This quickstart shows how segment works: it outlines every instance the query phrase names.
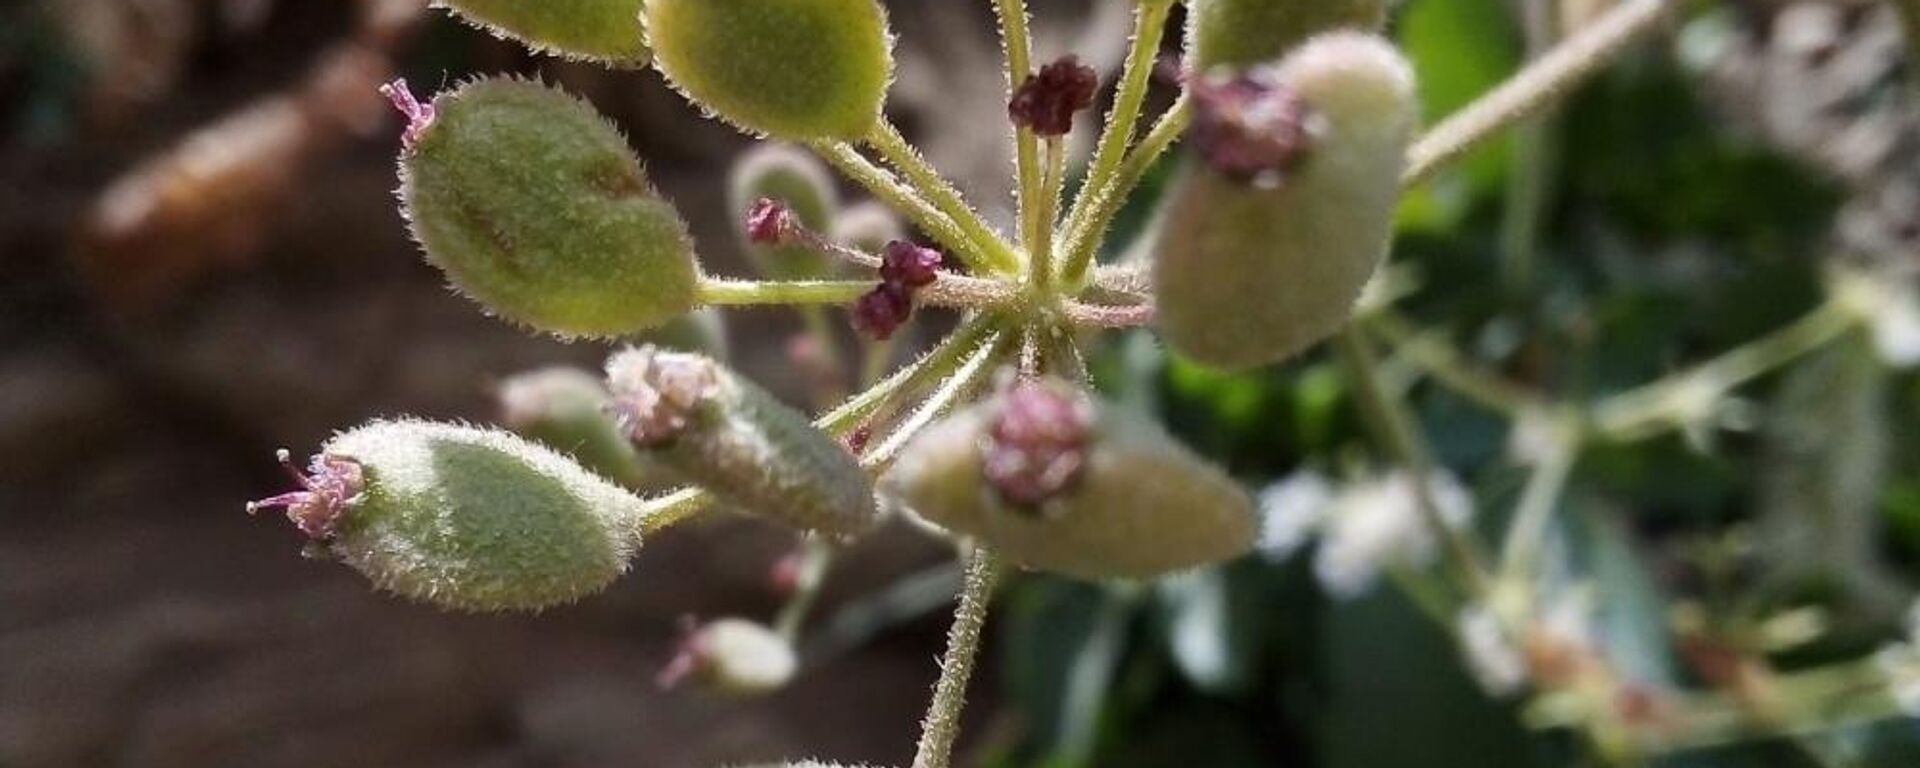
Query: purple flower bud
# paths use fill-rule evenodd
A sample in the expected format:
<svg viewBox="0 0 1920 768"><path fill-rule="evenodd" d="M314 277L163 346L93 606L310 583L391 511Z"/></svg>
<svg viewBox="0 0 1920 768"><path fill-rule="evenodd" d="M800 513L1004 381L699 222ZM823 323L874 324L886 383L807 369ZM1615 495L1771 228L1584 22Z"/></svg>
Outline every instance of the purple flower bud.
<svg viewBox="0 0 1920 768"><path fill-rule="evenodd" d="M409 122L402 134L402 143L405 151L412 152L421 140L426 130L431 127L436 117L435 106L430 102L422 103L411 93L404 78L398 78L389 83L381 85L378 89Z"/></svg>
<svg viewBox="0 0 1920 768"><path fill-rule="evenodd" d="M1299 164L1319 134L1321 120L1308 103L1279 80L1280 68L1271 65L1254 67L1237 73L1217 69L1192 84L1195 109L1191 135L1195 147L1215 171L1264 189L1277 188Z"/></svg>
<svg viewBox="0 0 1920 768"><path fill-rule="evenodd" d="M653 446L668 442L685 430L698 408L717 393L720 378L710 359L698 355L672 352L648 345L616 354L607 362L608 384L612 399L609 406L622 432L640 446Z"/></svg>
<svg viewBox="0 0 1920 768"><path fill-rule="evenodd" d="M1024 379L1012 384L999 398L999 406L989 426L989 438L983 449L983 469L987 480L1006 501L1023 506L1036 506L1073 487L1084 469L1095 410L1082 394L1059 385Z"/></svg>
<svg viewBox="0 0 1920 768"><path fill-rule="evenodd" d="M1026 79L1011 97L1007 111L1016 125L1028 128L1042 136L1061 136L1071 131L1074 114L1093 105L1099 82L1095 69L1079 63L1078 57L1070 54L1042 67L1038 73Z"/></svg>
<svg viewBox="0 0 1920 768"><path fill-rule="evenodd" d="M358 501L365 487L365 476L359 463L350 459L322 454L313 456L305 475L291 464L291 453L283 448L278 453L279 461L301 489L247 503L246 510L250 515L267 508L284 507L288 517L300 531L316 542L327 542L333 540L338 525L349 507Z"/></svg>
<svg viewBox="0 0 1920 768"><path fill-rule="evenodd" d="M852 322L855 330L862 334L878 340L888 339L910 317L912 308L911 289L900 282L889 280L878 285L873 290L857 299L852 309Z"/></svg>
<svg viewBox="0 0 1920 768"><path fill-rule="evenodd" d="M747 213L746 230L749 241L757 245L775 246L784 244L795 235L800 226L791 208L782 201L763 196L757 200Z"/></svg>
<svg viewBox="0 0 1920 768"><path fill-rule="evenodd" d="M879 271L883 281L900 284L910 289L916 289L931 284L937 277L937 271L944 261L940 251L916 245L910 242L897 240L889 243L884 250Z"/></svg>

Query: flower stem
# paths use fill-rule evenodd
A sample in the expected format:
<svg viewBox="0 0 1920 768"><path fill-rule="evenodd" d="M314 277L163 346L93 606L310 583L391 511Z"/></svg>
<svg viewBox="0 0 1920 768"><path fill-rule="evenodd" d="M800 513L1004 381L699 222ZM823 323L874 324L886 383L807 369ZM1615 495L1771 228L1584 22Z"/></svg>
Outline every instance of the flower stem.
<svg viewBox="0 0 1920 768"><path fill-rule="evenodd" d="M798 581L794 593L781 608L774 621L773 629L790 643L797 643L806 618L817 601L827 572L835 555L834 545L827 538L815 536L807 539L803 546Z"/></svg>
<svg viewBox="0 0 1920 768"><path fill-rule="evenodd" d="M1038 201L1038 221L1029 250L1028 278L1034 289L1043 295L1051 291L1054 266L1049 256L1052 252L1063 179L1066 149L1060 137L1049 137L1044 145L1045 162L1042 183L1042 193Z"/></svg>
<svg viewBox="0 0 1920 768"><path fill-rule="evenodd" d="M844 142L820 142L810 146L816 153L843 174L910 219L920 229L976 272L984 272L991 262L986 250L969 237L962 227L910 186L863 156L851 145Z"/></svg>
<svg viewBox="0 0 1920 768"><path fill-rule="evenodd" d="M708 279L700 284L699 294L702 303L717 306L798 305L843 304L853 301L873 288L870 281L846 280L759 281Z"/></svg>
<svg viewBox="0 0 1920 768"><path fill-rule="evenodd" d="M872 469L889 465L918 433L951 411L954 407L971 399L985 386L996 368L1008 355L1012 334L1000 333L981 345L978 350L951 373L937 390L926 398L915 411L891 431L885 439L861 457L862 465Z"/></svg>
<svg viewBox="0 0 1920 768"><path fill-rule="evenodd" d="M1424 523L1444 545L1447 560L1469 595L1479 598L1489 594L1490 582L1479 548L1461 531L1442 519L1430 484L1435 465L1415 429L1412 418L1403 404L1387 393L1380 382L1374 352L1356 327L1349 324L1333 339L1339 356L1346 368L1362 414L1370 429L1412 476L1418 508Z"/></svg>
<svg viewBox="0 0 1920 768"><path fill-rule="evenodd" d="M985 255L985 266L989 271L1010 272L1018 269L1019 257L1000 235L994 233L958 192L898 131L889 121L881 120L865 142L901 174L907 183L958 226Z"/></svg>
<svg viewBox="0 0 1920 768"><path fill-rule="evenodd" d="M1109 113L1080 195L1068 214L1069 232L1088 229L1103 230L1106 223L1096 214L1117 207L1110 199L1117 196L1116 183L1126 151L1132 140L1157 58L1167 19L1175 0L1140 0L1135 15L1135 27L1112 109ZM1085 273L1095 249L1076 243L1080 247L1068 251L1058 265L1059 272L1073 282Z"/></svg>
<svg viewBox="0 0 1920 768"><path fill-rule="evenodd" d="M999 567L995 554L983 547L975 547L968 557L954 620L949 631L947 652L941 663L941 670L917 746L912 768L949 768L965 702L965 694L974 666L991 595L998 576Z"/></svg>
<svg viewBox="0 0 1920 768"><path fill-rule="evenodd" d="M1125 159L1107 189L1096 197L1082 196L1088 202L1084 209L1077 206L1066 224L1061 257L1064 284L1074 288L1082 287L1092 271L1091 266L1104 241L1113 218L1150 169L1183 134L1193 118L1189 99L1184 93L1158 120Z"/></svg>
<svg viewBox="0 0 1920 768"><path fill-rule="evenodd" d="M1032 254L1045 252L1036 248L1042 220L1040 201L1045 193L1039 156L1039 139L1030 128L1015 125L1016 185L1021 226L1021 244L1027 250L1029 262L1033 260ZM1002 39L1007 59L1008 100L1033 74L1031 43L1025 0L995 0L994 4L1000 22Z"/></svg>
<svg viewBox="0 0 1920 768"><path fill-rule="evenodd" d="M1404 187L1419 184L1442 167L1514 123L1527 118L1556 101L1607 64L1630 43L1660 25L1676 5L1672 0L1624 0L1585 29L1571 36L1500 85L1428 131L1410 148L1402 181Z"/></svg>

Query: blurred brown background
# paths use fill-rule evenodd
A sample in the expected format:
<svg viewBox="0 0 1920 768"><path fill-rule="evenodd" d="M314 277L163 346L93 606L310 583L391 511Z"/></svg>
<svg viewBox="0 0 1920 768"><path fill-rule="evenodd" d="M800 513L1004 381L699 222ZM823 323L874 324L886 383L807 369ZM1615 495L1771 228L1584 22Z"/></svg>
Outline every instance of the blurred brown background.
<svg viewBox="0 0 1920 768"><path fill-rule="evenodd" d="M767 566L792 546L784 533L729 522L650 542L633 573L604 596L538 616L458 617L376 595L351 571L299 559L297 535L278 520L247 518L241 504L284 487L271 450L313 446L332 430L382 414L490 420L490 380L555 361L593 366L604 347L553 343L494 322L448 291L407 240L391 194L398 123L372 89L397 70L423 92L472 72L534 72L588 96L626 128L659 185L690 216L710 270L740 273L723 201L726 162L747 140L696 116L651 73L613 73L536 58L407 0L15 0L0 11L0 766L587 765L701 766L802 755L895 764L907 759L945 621L925 618L806 675L790 690L758 702L656 690L652 676L671 654L681 614L766 616L777 603L766 587ZM983 4L898 3L894 24L905 40L895 116L990 206L1006 167L999 145L997 54ZM904 534L867 545L831 577L828 608L942 558L939 549ZM789 319L774 312L729 317L740 366L776 387L793 385L776 353ZM1124 23L1124 10L1071 1L1045 9L1043 49ZM1081 49L1084 57L1110 61L1119 52Z"/></svg>

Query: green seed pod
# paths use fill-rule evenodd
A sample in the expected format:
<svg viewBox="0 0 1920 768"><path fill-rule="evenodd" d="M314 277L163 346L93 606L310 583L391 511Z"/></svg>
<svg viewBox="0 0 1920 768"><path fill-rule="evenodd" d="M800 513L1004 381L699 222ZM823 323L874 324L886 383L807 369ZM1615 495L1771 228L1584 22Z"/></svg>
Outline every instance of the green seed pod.
<svg viewBox="0 0 1920 768"><path fill-rule="evenodd" d="M642 500L552 451L503 432L416 421L377 421L335 436L314 459L310 474L299 478L303 489L249 505L249 510L281 505L319 550L361 571L379 588L447 608L471 611L530 610L566 603L601 589L622 573L639 540L633 520Z"/></svg>
<svg viewBox="0 0 1920 768"><path fill-rule="evenodd" d="M1159 332L1172 348L1198 362L1226 369L1242 369L1279 361L1325 338L1348 320L1358 296L1387 250L1404 156L1416 119L1411 69L1385 40L1353 33L1335 33L1311 40L1276 66L1251 70L1215 92L1222 98L1275 102L1224 107L1222 115L1288 115L1273 125L1233 123L1223 117L1210 134L1205 95L1197 101L1195 145L1206 161L1191 163L1166 196L1152 240Z"/></svg>
<svg viewBox="0 0 1920 768"><path fill-rule="evenodd" d="M502 381L497 390L502 424L517 433L567 455L587 469L631 489L645 493L666 490L673 478L667 471L644 460L621 432L607 409L611 401L600 378L585 371L564 367L554 367L517 374Z"/></svg>
<svg viewBox="0 0 1920 768"><path fill-rule="evenodd" d="M1257 528L1253 501L1238 484L1153 425L1100 405L1059 382L1025 382L933 426L910 444L883 480L883 492L926 520L957 533L971 536L1025 566L1087 579L1148 578L1237 556L1251 548Z"/></svg>
<svg viewBox="0 0 1920 768"><path fill-rule="evenodd" d="M741 157L732 169L729 193L730 211L743 216L761 199L783 202L798 224L814 232L824 232L830 224L838 205L836 189L828 170L809 153L788 145L770 142L761 144ZM743 237L743 243L757 270L768 278L784 280L818 279L830 276L838 259L799 241L765 246Z"/></svg>
<svg viewBox="0 0 1920 768"><path fill-rule="evenodd" d="M648 346L617 353L606 364L614 411L624 433L649 455L734 507L796 527L841 537L863 533L879 521L870 479L844 446L811 424L806 416L709 358L694 354L671 352Z"/></svg>
<svg viewBox="0 0 1920 768"><path fill-rule="evenodd" d="M878 122L892 76L891 39L884 10L877 0L648 0L642 22L657 68L691 100L745 130L791 141L829 139L858 140L867 136Z"/></svg>
<svg viewBox="0 0 1920 768"><path fill-rule="evenodd" d="M435 6L447 8L497 35L518 40L534 49L569 58L587 59L618 67L640 67L648 63L649 57L644 45L638 19L644 0L436 0Z"/></svg>
<svg viewBox="0 0 1920 768"><path fill-rule="evenodd" d="M698 272L687 227L672 206L656 194L621 134L583 102L537 83L503 79L474 81L437 98L430 108L415 110L403 163L401 195L415 236L456 287L501 316L562 335L611 336L659 326L696 306Z"/></svg>
<svg viewBox="0 0 1920 768"><path fill-rule="evenodd" d="M1385 3L1381 0L1188 0L1187 23L1188 64L1193 72L1203 73L1217 66L1247 66L1275 59L1311 36L1335 29L1379 30L1385 22Z"/></svg>

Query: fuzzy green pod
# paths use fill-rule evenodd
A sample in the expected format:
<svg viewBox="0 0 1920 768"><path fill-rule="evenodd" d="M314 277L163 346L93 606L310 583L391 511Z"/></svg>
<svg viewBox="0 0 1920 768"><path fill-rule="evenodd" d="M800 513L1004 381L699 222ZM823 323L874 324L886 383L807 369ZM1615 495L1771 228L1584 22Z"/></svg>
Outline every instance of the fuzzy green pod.
<svg viewBox="0 0 1920 768"><path fill-rule="evenodd" d="M648 45L654 51L656 67L690 100L748 131L793 141L832 139L858 140L867 136L878 122L892 76L891 38L884 9L877 0L648 0L642 17Z"/></svg>
<svg viewBox="0 0 1920 768"><path fill-rule="evenodd" d="M956 533L971 536L1024 566L1086 579L1149 578L1234 557L1251 549L1257 528L1253 501L1240 485L1150 423L1098 403L1058 382L1019 384L936 425L911 442L882 482L882 492L924 519Z"/></svg>
<svg viewBox="0 0 1920 768"><path fill-rule="evenodd" d="M864 533L879 520L870 479L845 446L811 424L804 414L780 402L763 389L707 357L648 346L619 352L607 361L608 385L623 433L651 457L740 510L803 529L841 537Z"/></svg>
<svg viewBox="0 0 1920 768"><path fill-rule="evenodd" d="M1272 183L1264 184L1221 170L1262 154L1233 144L1248 135L1230 136L1220 153L1190 164L1165 198L1152 239L1153 275L1158 297L1157 330L1172 348L1195 361L1225 369L1242 369L1280 361L1327 337L1350 319L1355 301L1387 251L1403 160L1416 120L1412 70L1401 55L1380 38L1354 33L1334 33L1311 40L1263 75L1277 85L1272 95L1302 105L1287 154ZM1210 147L1196 136L1196 145L1204 155Z"/></svg>
<svg viewBox="0 0 1920 768"><path fill-rule="evenodd" d="M798 224L814 232L825 232L831 223L838 207L837 191L829 171L812 155L796 147L774 142L765 142L744 154L733 167L729 187L730 210L743 216L761 200L769 199L783 203ZM747 238L744 244L756 269L768 278L785 280L818 279L830 276L838 260L802 242L762 245Z"/></svg>
<svg viewBox="0 0 1920 768"><path fill-rule="evenodd" d="M461 291L506 318L561 335L612 336L657 327L691 310L696 305L699 274L687 226L672 206L656 194L621 134L588 106L566 94L537 83L511 79L473 81L436 98L430 108L415 109L402 162L401 196L413 231L429 257Z"/></svg>
<svg viewBox="0 0 1920 768"><path fill-rule="evenodd" d="M639 22L643 0L436 0L435 6L447 8L493 33L518 40L534 49L565 57L591 60L618 67L640 67L646 65L650 57L643 43Z"/></svg>
<svg viewBox="0 0 1920 768"><path fill-rule="evenodd" d="M1376 31L1386 22L1384 0L1189 0L1187 15L1188 64L1192 71L1203 73L1216 66L1247 66L1275 59L1313 35L1337 29Z"/></svg>
<svg viewBox="0 0 1920 768"><path fill-rule="evenodd" d="M470 611L531 610L566 603L600 590L622 573L639 540L633 520L642 500L550 450L504 432L417 421L377 421L340 434L324 445L297 491L250 505L249 510L280 505L320 551L359 570L381 589L447 608Z"/></svg>

